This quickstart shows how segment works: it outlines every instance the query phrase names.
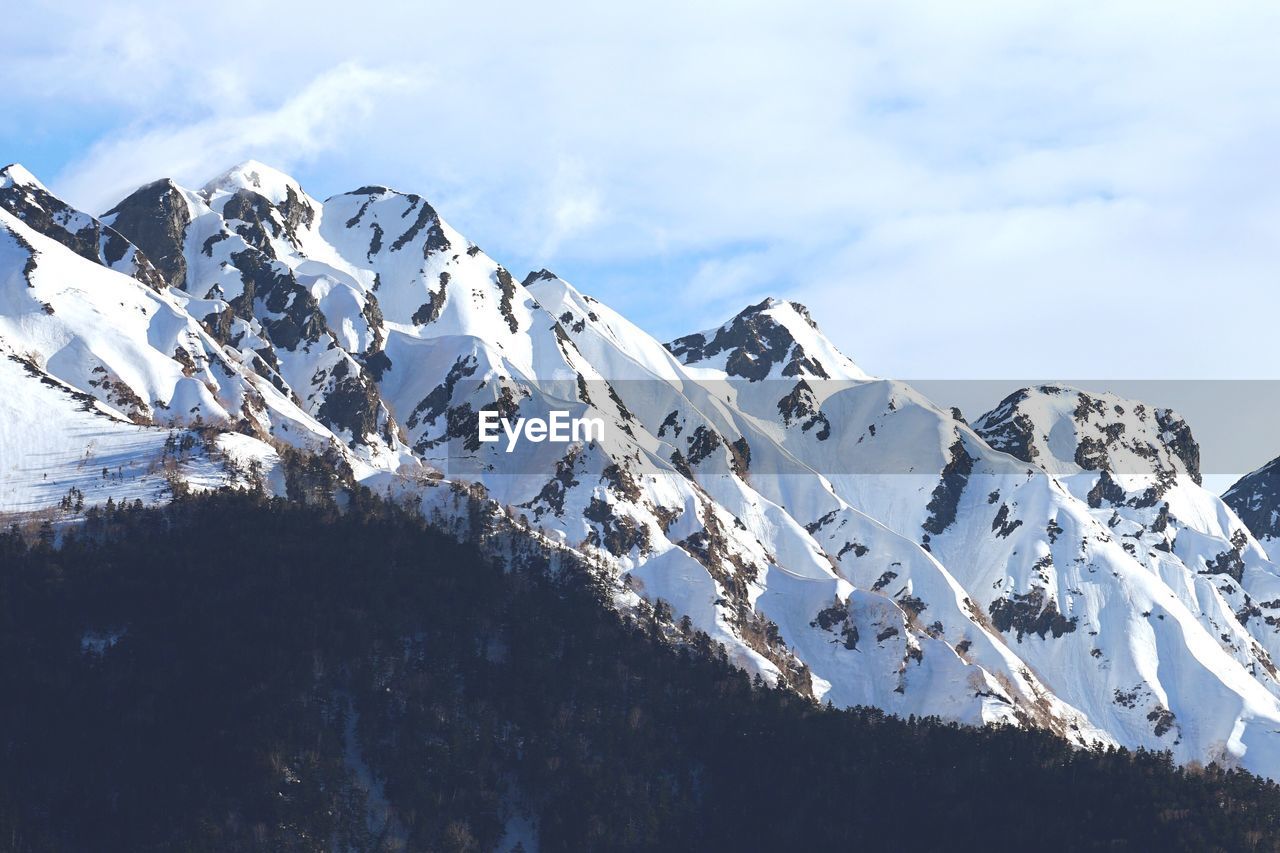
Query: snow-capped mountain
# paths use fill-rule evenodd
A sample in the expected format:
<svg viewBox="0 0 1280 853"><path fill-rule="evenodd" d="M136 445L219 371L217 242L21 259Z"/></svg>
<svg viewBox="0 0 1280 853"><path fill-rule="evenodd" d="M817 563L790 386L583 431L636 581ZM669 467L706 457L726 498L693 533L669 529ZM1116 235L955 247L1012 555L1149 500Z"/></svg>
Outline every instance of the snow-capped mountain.
<svg viewBox="0 0 1280 853"><path fill-rule="evenodd" d="M0 173L0 512L35 512L78 492L84 502L162 498L179 480L197 488L254 481L280 490L277 462L285 446L331 454L369 486L415 496L440 510L441 481L471 484L543 535L591 555L616 579L620 607L644 597L718 640L740 666L822 700L971 722L1045 726L1075 741L1171 749L1178 760L1224 761L1280 778L1280 683L1272 660L1280 651L1280 574L1255 537L1258 517L1276 518L1262 483L1230 506L1199 487L1198 452L1189 427L1172 411L1050 386L1019 391L971 426L902 383L870 377L829 342L803 306L771 299L747 308L722 326L663 344L546 269L519 279L451 227L423 197L371 185L320 202L279 171L249 161L192 190L165 179L141 187L99 218L74 210L16 165ZM555 412L601 421L603 433L576 441L480 442L480 415L549 420Z"/></svg>

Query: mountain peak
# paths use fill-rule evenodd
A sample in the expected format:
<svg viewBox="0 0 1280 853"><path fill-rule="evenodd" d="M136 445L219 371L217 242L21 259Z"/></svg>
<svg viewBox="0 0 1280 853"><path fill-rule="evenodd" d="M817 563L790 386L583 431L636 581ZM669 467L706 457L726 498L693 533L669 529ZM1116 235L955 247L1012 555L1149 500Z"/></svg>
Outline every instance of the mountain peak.
<svg viewBox="0 0 1280 853"><path fill-rule="evenodd" d="M284 172L255 160L250 159L239 163L208 182L203 188L204 192L211 194L218 191L234 192L241 189L248 189L266 198L274 204L278 204L287 200L290 192L300 198L305 195L298 181Z"/></svg>
<svg viewBox="0 0 1280 853"><path fill-rule="evenodd" d="M817 328L807 307L798 302L786 300L771 296L766 298L757 304L751 305L739 312L739 316L781 311L794 313L800 316L813 328Z"/></svg>
<svg viewBox="0 0 1280 853"><path fill-rule="evenodd" d="M555 273L545 268L536 271L532 271L527 274L522 283L526 287L540 281L553 281L559 278Z"/></svg>
<svg viewBox="0 0 1280 853"><path fill-rule="evenodd" d="M30 186L48 192L47 188L29 171L19 163L13 163L0 170L0 188L7 189L17 186Z"/></svg>
<svg viewBox="0 0 1280 853"><path fill-rule="evenodd" d="M143 251L170 286L183 290L186 283L187 264L184 254L184 236L192 217L191 209L184 196L184 192L173 180L165 178L141 186L103 215L103 221L127 237L129 241Z"/></svg>
<svg viewBox="0 0 1280 853"><path fill-rule="evenodd" d="M181 188L170 178L161 178L138 187L104 214L102 218L112 217L131 204L136 203L136 200L160 198L169 194L182 192Z"/></svg>
<svg viewBox="0 0 1280 853"><path fill-rule="evenodd" d="M1021 389L1007 396L996 408L981 417L973 427L993 447L1062 475L1101 470L1117 474L1158 475L1169 472L1189 475L1194 482L1200 483L1199 448L1185 420L1174 411L1119 397L1112 393L1091 393L1063 386L1043 385Z"/></svg>
<svg viewBox="0 0 1280 853"><path fill-rule="evenodd" d="M867 375L842 353L822 334L804 305L770 297L742 310L727 323L718 328L686 336L667 344L667 349L687 366L719 367L729 375L756 381L767 378L869 379Z"/></svg>
<svg viewBox="0 0 1280 853"><path fill-rule="evenodd" d="M591 301L572 285L553 272L544 268L527 274L521 283L522 287L526 288L543 304L558 304L566 301L575 303L585 311L589 309L586 302Z"/></svg>

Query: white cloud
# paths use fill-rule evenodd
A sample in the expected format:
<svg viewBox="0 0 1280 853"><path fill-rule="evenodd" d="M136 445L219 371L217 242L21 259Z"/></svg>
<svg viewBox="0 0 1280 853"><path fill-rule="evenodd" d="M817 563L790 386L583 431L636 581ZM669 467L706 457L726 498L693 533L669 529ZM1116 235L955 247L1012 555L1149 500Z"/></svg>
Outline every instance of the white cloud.
<svg viewBox="0 0 1280 853"><path fill-rule="evenodd" d="M714 258L700 263L691 281L690 293L685 296L685 302L702 299L716 299L745 292L751 292L767 284L770 278L776 274L776 268L764 265L767 257L761 253L747 253L728 258Z"/></svg>
<svg viewBox="0 0 1280 853"><path fill-rule="evenodd" d="M546 216L538 221L538 233L529 234L530 245L536 242L540 247L537 255L550 264L565 241L585 232L600 221L604 213L599 188L588 179L580 162L563 159L559 164L556 174L547 190L544 204Z"/></svg>
<svg viewBox="0 0 1280 853"><path fill-rule="evenodd" d="M318 196L372 182L425 192L452 223L512 267L550 265L665 338L716 321L767 291L807 301L836 342L872 370L889 374L997 375L1027 371L1077 375L1109 367L1149 375L1270 374L1270 284L1280 259L1280 88L1280 7L1273 3L1010 3L651 3L640 6L497 2L476 7L380 4L321 15L311 3L223 3L173 12L169 4L138 3L120 10L83 2L16 12L25 49L0 59L4 113L40 120L68 104L116 110L119 121L53 182L79 200L168 173L196 180L249 156L294 170Z"/></svg>
<svg viewBox="0 0 1280 853"><path fill-rule="evenodd" d="M162 175L194 186L229 166L252 156L288 170L343 142L352 127L366 121L371 111L368 100L377 92L410 85L404 76L345 63L322 73L295 95L275 107L240 113L216 113L196 122L143 128L127 128L95 143L82 159L55 180L54 187L65 196L90 210L101 210L137 186Z"/></svg>

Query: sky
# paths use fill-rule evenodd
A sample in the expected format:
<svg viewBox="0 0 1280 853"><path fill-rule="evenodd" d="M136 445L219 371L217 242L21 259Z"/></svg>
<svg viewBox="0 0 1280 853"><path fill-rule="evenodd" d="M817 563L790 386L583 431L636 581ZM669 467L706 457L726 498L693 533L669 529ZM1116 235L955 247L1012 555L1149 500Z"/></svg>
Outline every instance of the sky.
<svg viewBox="0 0 1280 853"><path fill-rule="evenodd" d="M769 294L804 302L834 342L870 373L905 378L1274 379L1273 334L1280 246L1280 3L1158 2L644 3L111 3L69 1L11 4L0 72L0 159L22 162L69 202L99 212L141 183L166 175L196 186L240 160L255 158L294 174L315 197L376 183L426 195L450 223L515 272L547 266L664 340L715 325Z"/></svg>

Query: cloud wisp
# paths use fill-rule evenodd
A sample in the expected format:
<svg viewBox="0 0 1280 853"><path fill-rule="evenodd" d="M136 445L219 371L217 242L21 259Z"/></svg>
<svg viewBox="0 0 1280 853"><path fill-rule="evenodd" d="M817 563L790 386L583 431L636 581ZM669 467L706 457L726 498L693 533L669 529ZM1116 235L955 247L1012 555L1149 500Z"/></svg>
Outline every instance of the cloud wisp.
<svg viewBox="0 0 1280 853"><path fill-rule="evenodd" d="M368 119L371 112L369 101L375 93L412 86L412 78L403 74L371 69L346 62L320 74L297 93L277 106L244 112L216 113L195 122L144 127L128 127L95 143L82 158L54 180L59 191L94 211L103 209L135 187L158 176L172 177L188 184L197 183L246 158L265 160L288 171L343 143L352 126Z"/></svg>

